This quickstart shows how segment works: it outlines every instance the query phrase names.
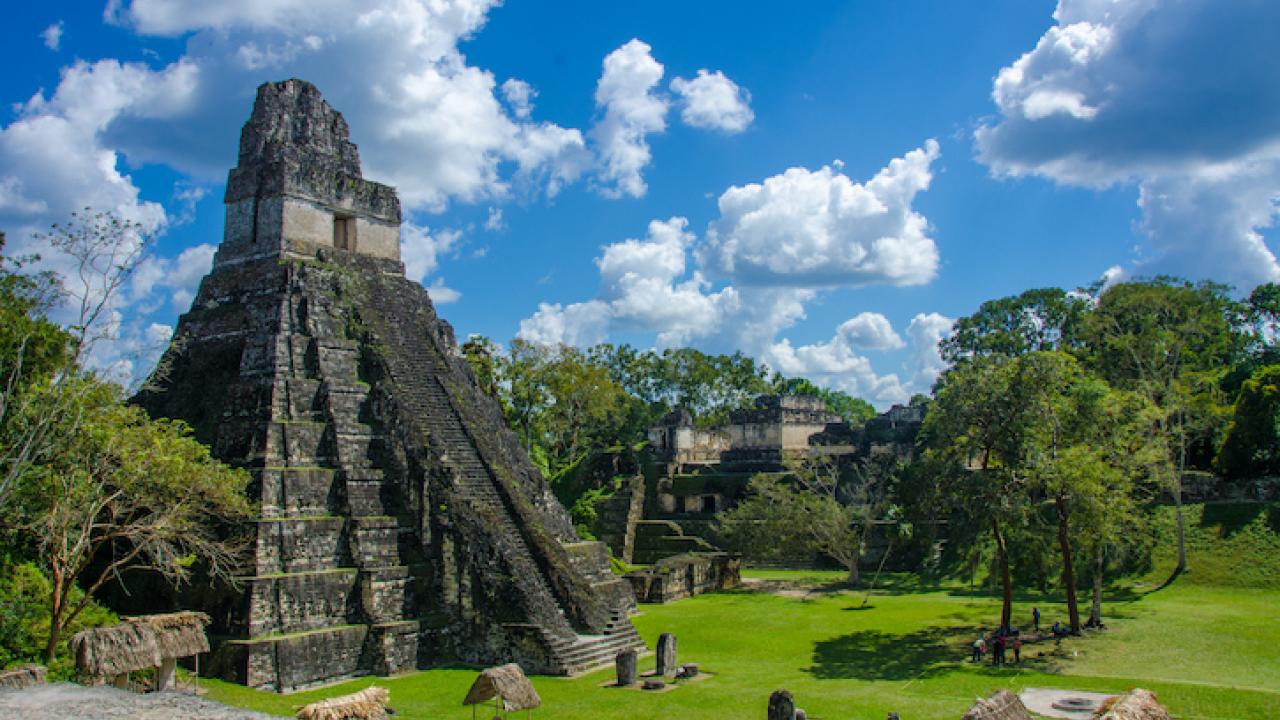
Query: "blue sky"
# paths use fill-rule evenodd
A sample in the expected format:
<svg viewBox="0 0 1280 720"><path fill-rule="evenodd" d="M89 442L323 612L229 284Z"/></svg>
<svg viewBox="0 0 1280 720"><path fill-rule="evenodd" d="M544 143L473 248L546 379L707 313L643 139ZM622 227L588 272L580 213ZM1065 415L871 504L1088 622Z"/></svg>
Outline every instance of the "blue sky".
<svg viewBox="0 0 1280 720"><path fill-rule="evenodd" d="M1232 283L1242 290L1280 278L1273 225L1280 188L1280 55L1273 47L1280 8L1263 0L1104 0L856 3L492 2L485 0L225 0L115 0L14 7L3 30L0 129L0 222L14 251L43 250L32 234L85 205L116 211L157 231L149 257L116 303L118 339L97 349L94 361L127 379L145 375L180 312L184 311L221 235L223 185L258 83L295 76L310 80L347 116L368 177L398 186L407 209L403 251L412 276L424 283L459 333L587 344L604 339L646 347L688 344L712 351L744 350L790 375L803 375L885 405L927 389L941 367L934 346L951 321L985 300L1047 285L1067 287L1163 272Z"/></svg>

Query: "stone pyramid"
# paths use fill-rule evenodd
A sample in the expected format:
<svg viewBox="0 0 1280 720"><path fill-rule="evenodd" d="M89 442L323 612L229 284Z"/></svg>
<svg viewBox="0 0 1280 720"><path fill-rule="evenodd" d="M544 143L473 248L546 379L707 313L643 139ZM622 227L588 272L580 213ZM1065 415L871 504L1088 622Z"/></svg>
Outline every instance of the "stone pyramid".
<svg viewBox="0 0 1280 720"><path fill-rule="evenodd" d="M387 675L444 662L497 663L515 661L531 672L569 674L612 661L619 650L644 646L627 618L635 603L628 585L611 574L605 546L579 540L566 513L505 424L498 402L483 393L422 286L406 278L399 257L400 204L394 189L362 178L357 148L349 142L346 122L309 83L295 79L261 86L227 185L225 237L188 313L182 316L171 346L135 400L154 416L184 419L222 461L251 470L253 497L261 503L251 564L239 589L209 593L200 601L223 637L215 656L219 673L246 685L283 691L369 673Z"/></svg>

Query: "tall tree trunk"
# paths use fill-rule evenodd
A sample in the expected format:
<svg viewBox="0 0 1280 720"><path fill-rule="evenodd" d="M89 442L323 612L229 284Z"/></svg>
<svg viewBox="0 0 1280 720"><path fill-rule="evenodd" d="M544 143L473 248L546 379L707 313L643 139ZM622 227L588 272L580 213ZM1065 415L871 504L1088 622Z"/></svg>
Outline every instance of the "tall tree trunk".
<svg viewBox="0 0 1280 720"><path fill-rule="evenodd" d="M1068 511L1065 497L1060 494L1054 499L1058 518L1058 539L1063 561L1063 581L1065 586L1071 632L1076 635L1080 633L1080 624L1073 559L1069 539Z"/></svg>
<svg viewBox="0 0 1280 720"><path fill-rule="evenodd" d="M997 548L998 563L1000 567L1002 584L1002 598L1001 627L1006 627L1011 624L1012 602L1012 588L1011 577L1005 540L1000 528L998 519L993 516L992 521L992 529Z"/></svg>
<svg viewBox="0 0 1280 720"><path fill-rule="evenodd" d="M1182 498L1182 478L1185 461L1185 439L1180 442L1178 467L1173 480L1172 488L1176 511L1176 523L1178 560L1175 574L1180 574L1188 569L1186 546L1186 534Z"/></svg>
<svg viewBox="0 0 1280 720"><path fill-rule="evenodd" d="M1104 566L1105 562L1103 549L1099 547L1097 557L1094 564L1093 573L1093 584L1091 613L1087 625L1090 627L1101 627L1101 608L1103 577Z"/></svg>
<svg viewBox="0 0 1280 720"><path fill-rule="evenodd" d="M1184 514L1182 504L1180 482L1175 491L1176 521L1178 559L1175 573L1179 574L1186 571L1188 567L1185 536L1186 535Z"/></svg>
<svg viewBox="0 0 1280 720"><path fill-rule="evenodd" d="M52 666L56 653L60 637L62 616L65 612L63 596L63 580L60 573L55 570L51 573L52 586L50 612L49 635L45 650L45 661L47 666Z"/></svg>

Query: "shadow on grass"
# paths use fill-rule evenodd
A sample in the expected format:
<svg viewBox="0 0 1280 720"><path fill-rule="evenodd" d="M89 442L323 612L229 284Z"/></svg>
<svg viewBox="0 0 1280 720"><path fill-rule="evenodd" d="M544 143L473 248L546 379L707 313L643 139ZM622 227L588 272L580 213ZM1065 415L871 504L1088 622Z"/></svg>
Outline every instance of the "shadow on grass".
<svg viewBox="0 0 1280 720"><path fill-rule="evenodd" d="M1221 538L1229 538L1253 522L1267 508L1265 504L1253 502L1221 502L1217 503L1204 503L1199 523L1200 527L1218 527L1217 535Z"/></svg>
<svg viewBox="0 0 1280 720"><path fill-rule="evenodd" d="M1029 590L1016 590L1013 594L1014 604L1031 605L1038 603L1060 603L1065 602L1065 596L1056 592L1044 592ZM1106 588L1104 592L1104 602L1127 602L1137 600L1147 593L1126 585L1113 585ZM950 588L947 594L957 597L980 598L1000 600L1000 590L980 587L969 588Z"/></svg>
<svg viewBox="0 0 1280 720"><path fill-rule="evenodd" d="M893 634L871 630L857 632L820 642L814 646L813 665L805 670L820 679L866 679L899 680L934 674L956 668L965 658L968 645L980 630L976 627L931 627L907 634Z"/></svg>
<svg viewBox="0 0 1280 720"><path fill-rule="evenodd" d="M970 661L970 645L980 632L990 633L991 628L975 625L932 626L908 634L895 634L872 630L861 631L815 643L812 666L804 670L819 679L903 680L934 677L963 669L981 674L1002 677L1023 669L1047 673L1061 673L1071 650L1079 647L1080 638L1069 638L1060 643L1048 638L1039 641L1029 640L1023 644L1021 662L1014 663L1012 649L1007 652L1008 665L998 667L992 665L989 653L980 664Z"/></svg>

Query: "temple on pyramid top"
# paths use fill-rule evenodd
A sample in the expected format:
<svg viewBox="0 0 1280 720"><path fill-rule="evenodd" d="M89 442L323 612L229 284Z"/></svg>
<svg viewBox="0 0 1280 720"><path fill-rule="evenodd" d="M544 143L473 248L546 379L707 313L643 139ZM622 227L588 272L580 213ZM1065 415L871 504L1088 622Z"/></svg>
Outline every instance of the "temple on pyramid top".
<svg viewBox="0 0 1280 720"><path fill-rule="evenodd" d="M399 262L400 203L394 188L362 178L357 146L349 141L349 128L343 116L328 104L314 85L298 78L261 85L250 118L241 131L238 165L229 172L225 199L226 206L225 237L215 259L215 267L273 256L311 257L321 248L335 248Z"/></svg>

